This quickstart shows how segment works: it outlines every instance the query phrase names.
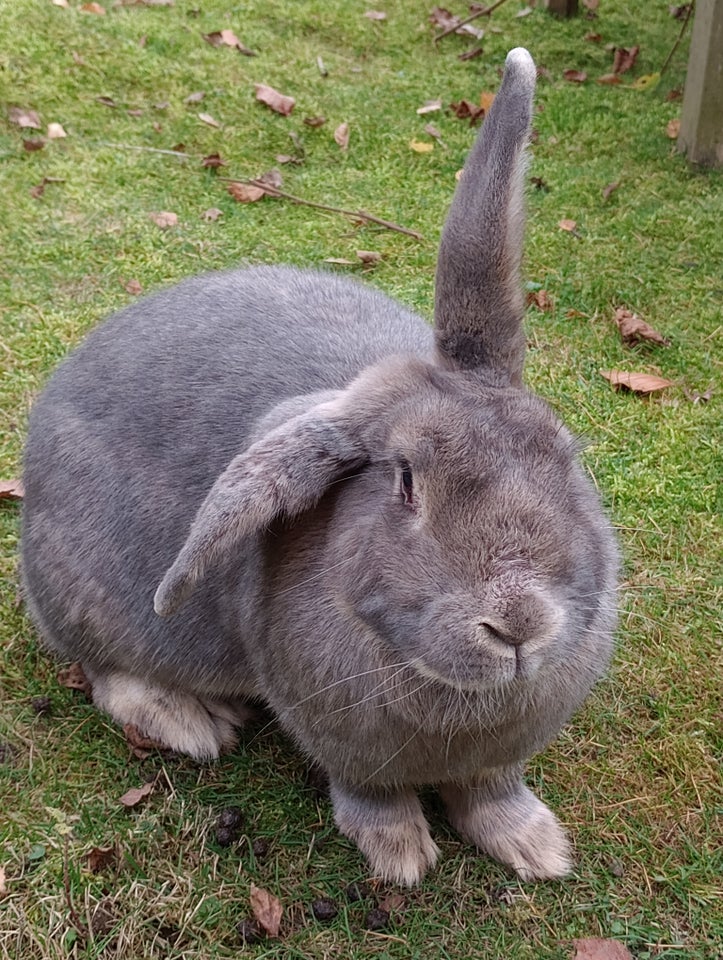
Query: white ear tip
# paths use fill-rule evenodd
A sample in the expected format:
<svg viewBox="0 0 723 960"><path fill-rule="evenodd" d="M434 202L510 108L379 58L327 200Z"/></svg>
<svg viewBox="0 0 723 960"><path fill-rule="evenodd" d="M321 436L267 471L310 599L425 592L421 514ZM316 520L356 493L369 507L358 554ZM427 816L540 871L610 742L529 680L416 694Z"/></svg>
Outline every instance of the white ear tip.
<svg viewBox="0 0 723 960"><path fill-rule="evenodd" d="M506 58L505 65L506 70L510 70L515 73L522 74L534 80L536 79L536 68L532 56L526 48L520 47L516 47L509 51Z"/></svg>

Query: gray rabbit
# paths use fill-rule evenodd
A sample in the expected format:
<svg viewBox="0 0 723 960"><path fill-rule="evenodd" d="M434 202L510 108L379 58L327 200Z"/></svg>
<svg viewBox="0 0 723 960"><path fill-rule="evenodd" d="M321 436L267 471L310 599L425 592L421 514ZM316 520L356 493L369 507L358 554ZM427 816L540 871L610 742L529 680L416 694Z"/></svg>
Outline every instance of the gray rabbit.
<svg viewBox="0 0 723 960"><path fill-rule="evenodd" d="M544 402L522 388L524 300L520 281L526 153L535 83L535 65L520 47L508 54L502 85L461 177L443 233L438 261L434 331L416 315L365 285L311 271L265 266L194 278L131 306L99 325L55 373L33 408L24 462L23 574L30 611L46 643L63 657L81 661L100 709L176 750L205 761L232 746L254 700L268 705L299 747L328 773L336 824L363 851L374 874L402 884L417 884L438 857L416 791L427 784L437 788L460 835L528 880L563 876L570 868L569 843L556 817L522 782L523 763L555 736L609 664L616 603L617 549L594 488L576 461L577 444Z"/></svg>

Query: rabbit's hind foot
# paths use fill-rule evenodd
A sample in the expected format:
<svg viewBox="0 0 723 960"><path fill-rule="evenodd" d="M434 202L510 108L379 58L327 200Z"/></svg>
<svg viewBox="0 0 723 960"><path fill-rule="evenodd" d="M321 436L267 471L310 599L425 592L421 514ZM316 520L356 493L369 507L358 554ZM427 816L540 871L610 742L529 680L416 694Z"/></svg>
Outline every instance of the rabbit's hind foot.
<svg viewBox="0 0 723 960"><path fill-rule="evenodd" d="M235 728L243 725L254 713L242 700L215 701L199 697L186 691L160 686L132 674L120 672L98 673L84 666L86 674L92 683L93 701L98 708L107 713L120 725L132 724L146 737L177 752L187 754L199 761L214 759L237 744Z"/></svg>

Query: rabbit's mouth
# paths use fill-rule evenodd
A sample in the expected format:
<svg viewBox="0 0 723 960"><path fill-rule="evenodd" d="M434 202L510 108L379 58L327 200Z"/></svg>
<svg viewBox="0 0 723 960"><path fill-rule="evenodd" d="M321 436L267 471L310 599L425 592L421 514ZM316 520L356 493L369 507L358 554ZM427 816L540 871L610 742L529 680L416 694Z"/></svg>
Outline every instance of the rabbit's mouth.
<svg viewBox="0 0 723 960"><path fill-rule="evenodd" d="M537 668L533 663L527 664L527 657L523 657L518 650L513 649L496 659L494 664L487 662L483 668L470 669L470 664L445 668L431 664L419 656L409 664L417 673L426 678L461 691L477 691L503 688L517 680L528 680L537 672Z"/></svg>

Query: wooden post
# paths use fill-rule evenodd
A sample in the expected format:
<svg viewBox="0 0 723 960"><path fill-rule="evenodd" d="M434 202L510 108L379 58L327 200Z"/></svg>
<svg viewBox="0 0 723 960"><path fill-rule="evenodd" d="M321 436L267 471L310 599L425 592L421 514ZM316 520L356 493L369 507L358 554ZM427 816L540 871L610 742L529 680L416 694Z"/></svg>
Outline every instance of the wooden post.
<svg viewBox="0 0 723 960"><path fill-rule="evenodd" d="M696 4L679 134L677 144L679 150L692 162L715 166L723 165L723 0L697 0Z"/></svg>
<svg viewBox="0 0 723 960"><path fill-rule="evenodd" d="M549 12L562 17L570 17L576 15L578 11L578 0L545 0L545 6Z"/></svg>

